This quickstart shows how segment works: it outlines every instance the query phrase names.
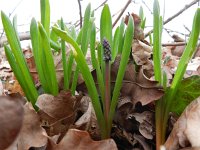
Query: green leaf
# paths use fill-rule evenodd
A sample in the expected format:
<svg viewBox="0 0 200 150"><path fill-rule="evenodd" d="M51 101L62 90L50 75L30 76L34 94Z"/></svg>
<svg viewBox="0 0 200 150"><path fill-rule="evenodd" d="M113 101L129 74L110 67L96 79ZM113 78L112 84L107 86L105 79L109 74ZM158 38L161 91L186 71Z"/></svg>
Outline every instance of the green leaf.
<svg viewBox="0 0 200 150"><path fill-rule="evenodd" d="M26 89L27 87L30 92L30 96L31 94L29 101L30 101L34 104L38 96L38 94L31 76L29 71L28 68L27 64L23 55L19 39L17 34L16 31L12 25L12 24L8 17L2 12L1 11L1 16L4 29L13 54L20 70L23 75L25 83L26 83Z"/></svg>
<svg viewBox="0 0 200 150"><path fill-rule="evenodd" d="M153 56L154 68L155 80L159 82L161 85L162 81L162 77L161 62L161 31L160 33L161 29L160 16L160 9L159 5L158 0L154 0L153 11L153 16L154 14L153 21Z"/></svg>
<svg viewBox="0 0 200 150"><path fill-rule="evenodd" d="M117 27L116 31L115 32L113 41L113 45L112 56L111 54L112 58L112 62L114 62L116 55L117 57L118 51L119 40L120 32L120 27Z"/></svg>
<svg viewBox="0 0 200 150"><path fill-rule="evenodd" d="M67 60L66 55L66 48L65 41L63 40L61 40L61 44L62 54L62 62L63 66L64 78L64 88L65 90L69 89L69 81L67 69L67 62L66 58ZM64 30L64 23L62 17L61 20L61 29Z"/></svg>
<svg viewBox="0 0 200 150"><path fill-rule="evenodd" d="M40 48L39 35L39 31L38 29L36 20L33 18L31 21L30 32L32 47L34 58L36 66L39 76L40 81L43 88L46 93L50 93L50 87L49 87L47 82L49 82L49 81L45 79L44 71L43 71L41 63L42 59L41 53L42 49Z"/></svg>
<svg viewBox="0 0 200 150"><path fill-rule="evenodd" d="M115 113L115 109L118 101L119 93L120 95L120 90L122 86L122 82L124 77L126 67L128 62L131 49L132 43L134 32L134 27L133 18L131 17L129 17L128 25L126 30L125 35L124 44L121 58L121 62L120 63L118 72L115 85L114 87L112 99L110 108L109 119L109 127L111 127L112 120Z"/></svg>
<svg viewBox="0 0 200 150"><path fill-rule="evenodd" d="M41 16L41 22L43 26L46 31L46 32L49 37L50 31L50 7L49 0L40 0L40 4Z"/></svg>
<svg viewBox="0 0 200 150"><path fill-rule="evenodd" d="M118 51L118 53L122 53L123 46L124 40L124 27L125 29L124 19L122 19L120 26L119 40Z"/></svg>
<svg viewBox="0 0 200 150"><path fill-rule="evenodd" d="M43 50L44 50L43 53L44 55L43 56L45 60L44 60L46 63L46 67L45 65L47 72L47 73L45 77L47 80L47 76L51 77L49 78L51 79L46 81L48 81L52 84L50 84L51 90L51 94L55 95L55 97L58 93L58 85L56 77L56 73L54 63L53 56L51 50L49 38L45 30L42 25L42 24L39 23L39 30L41 38L41 42ZM44 67L43 69L45 69Z"/></svg>
<svg viewBox="0 0 200 150"><path fill-rule="evenodd" d="M170 108L170 111L173 112L178 113L176 114L180 115L189 103L194 100L198 97L200 96L200 76L194 76L187 78L181 81L179 88L177 90L177 94L175 95Z"/></svg>
<svg viewBox="0 0 200 150"><path fill-rule="evenodd" d="M105 38L108 40L108 44L109 42L111 47L111 51L113 50L112 45L112 20L110 10L108 5L106 4L105 4L101 13L100 24L100 42L102 43L104 38ZM101 67L103 76L105 75L105 63L102 58L100 65L101 63ZM103 51L101 48L101 54L103 57Z"/></svg>
<svg viewBox="0 0 200 150"><path fill-rule="evenodd" d="M53 29L56 33L59 36L64 40L69 43L74 47L73 53L76 61L79 66L81 72L85 81L86 85L88 89L89 94L91 98L92 103L96 114L98 123L101 130L101 132L105 132L105 121L101 107L101 105L99 99L97 90L91 73L87 64L84 56L83 53L78 45L70 35L66 32L60 30L60 29L53 27Z"/></svg>

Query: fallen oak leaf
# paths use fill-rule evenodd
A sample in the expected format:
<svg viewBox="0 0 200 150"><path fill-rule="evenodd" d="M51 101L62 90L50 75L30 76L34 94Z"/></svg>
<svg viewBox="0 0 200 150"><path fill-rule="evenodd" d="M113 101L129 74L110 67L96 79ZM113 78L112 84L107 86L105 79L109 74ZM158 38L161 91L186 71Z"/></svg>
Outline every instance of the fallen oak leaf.
<svg viewBox="0 0 200 150"><path fill-rule="evenodd" d="M44 94L39 96L37 100L36 104L39 108L39 112L38 113L43 123L42 125L46 130L49 136L51 136L56 135L61 133L61 136L59 140L61 140L62 136L64 136L69 127L75 122L76 116L76 115L82 96L76 96L78 97L72 96L70 91L62 91L56 96L55 96L48 94Z"/></svg>
<svg viewBox="0 0 200 150"><path fill-rule="evenodd" d="M56 144L51 141L50 140L47 146L47 149L50 150L61 150L65 149L76 150L86 150L90 149L101 150L117 150L117 147L113 139L109 139L98 141L93 141L89 135L89 133L88 132L75 129L69 129L67 133L63 138L59 144Z"/></svg>
<svg viewBox="0 0 200 150"><path fill-rule="evenodd" d="M185 147L189 145L189 144L193 147L200 147L200 132L199 128L200 124L200 97L198 97L198 98L190 103L186 108L179 118L175 124L173 129L166 142L165 143L165 147L170 150L173 149L178 149L180 144L181 147Z"/></svg>
<svg viewBox="0 0 200 150"><path fill-rule="evenodd" d="M23 107L18 98L11 98L7 96L0 96L0 134L0 148L1 150L5 149L11 145L15 140L19 133L22 126L23 119L24 115L24 112Z"/></svg>
<svg viewBox="0 0 200 150"><path fill-rule="evenodd" d="M23 150L27 150L31 147L41 147L46 145L47 143L47 135L45 131L41 126L40 118L36 111L34 109L31 103L30 104L29 102L24 105L24 109L25 113L24 118L23 125L17 140L17 145L18 149Z"/></svg>

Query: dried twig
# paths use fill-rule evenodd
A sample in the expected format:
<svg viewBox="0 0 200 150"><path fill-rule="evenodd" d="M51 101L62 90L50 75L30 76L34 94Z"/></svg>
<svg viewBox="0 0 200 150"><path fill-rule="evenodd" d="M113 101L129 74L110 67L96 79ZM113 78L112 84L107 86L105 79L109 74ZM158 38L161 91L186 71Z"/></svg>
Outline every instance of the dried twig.
<svg viewBox="0 0 200 150"><path fill-rule="evenodd" d="M97 8L94 9L94 11L97 11L100 7L104 6L104 4L109 0L105 0L104 2L100 4Z"/></svg>
<svg viewBox="0 0 200 150"><path fill-rule="evenodd" d="M81 2L80 1L82 0L76 0L78 1L79 9L80 21L79 25L80 23L80 30L82 27L82 15Z"/></svg>
<svg viewBox="0 0 200 150"><path fill-rule="evenodd" d="M142 0L143 5L144 4L151 14L153 14L152 10L151 10L147 4L146 4L144 0Z"/></svg>
<svg viewBox="0 0 200 150"><path fill-rule="evenodd" d="M165 47L166 46L183 46L187 44L186 42L178 42L176 43L164 43L161 45Z"/></svg>
<svg viewBox="0 0 200 150"><path fill-rule="evenodd" d="M198 2L199 2L199 0L195 0L190 3L184 6L184 8L183 8L177 12L177 13L170 17L166 20L163 22L163 25L167 24L169 22L178 16L186 10ZM151 30L146 34L145 33L145 37L149 36L153 31L153 29Z"/></svg>
<svg viewBox="0 0 200 150"><path fill-rule="evenodd" d="M133 0L128 0L126 4L123 8L121 12L118 16L116 20L115 21L112 26L114 27L117 23L127 8L132 1Z"/></svg>

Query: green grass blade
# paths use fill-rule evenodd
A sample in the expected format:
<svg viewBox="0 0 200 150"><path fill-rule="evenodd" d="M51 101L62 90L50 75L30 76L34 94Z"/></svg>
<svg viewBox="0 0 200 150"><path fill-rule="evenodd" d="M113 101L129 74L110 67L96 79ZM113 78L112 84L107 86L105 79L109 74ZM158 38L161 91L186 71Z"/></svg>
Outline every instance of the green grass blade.
<svg viewBox="0 0 200 150"><path fill-rule="evenodd" d="M22 74L12 53L10 48L8 46L4 45L4 48L7 59L14 73L16 78L21 86L28 100L30 101L32 97L31 97L29 89L25 86L27 86L24 80L23 74ZM33 101L31 101L34 107L35 102Z"/></svg>
<svg viewBox="0 0 200 150"><path fill-rule="evenodd" d="M162 77L161 62L161 35L160 30L161 32L160 25L160 9L159 5L158 0L154 0L153 11L153 16L154 14L153 21L153 56L154 68L155 80L159 82L161 85L162 81Z"/></svg>
<svg viewBox="0 0 200 150"><path fill-rule="evenodd" d="M41 41L43 48L46 61L46 68L48 71L47 77L48 76L50 76L50 81L49 81L51 84L51 92L53 95L57 95L58 93L58 85L57 81L55 68L54 64L53 57L51 50L50 43L48 36L45 30L42 25L42 24L39 23L39 30L41 37Z"/></svg>
<svg viewBox="0 0 200 150"><path fill-rule="evenodd" d="M117 27L117 28L114 35L113 44L112 57L112 61L113 63L118 53L119 40L120 32L120 27Z"/></svg>
<svg viewBox="0 0 200 150"><path fill-rule="evenodd" d="M12 24L8 17L2 12L1 13L2 21L5 32L9 43L15 58L20 70L24 77L24 80L27 86L27 89L28 87L30 92L31 90L31 97L30 101L31 101L35 102L38 96L38 94L34 84L32 78L28 69L27 64L23 55L22 50L20 44L21 43L17 40L20 39L16 36L16 32L12 25Z"/></svg>
<svg viewBox="0 0 200 150"><path fill-rule="evenodd" d="M91 32L90 43L91 57L93 68L96 69L97 74L97 78L99 86L101 97L102 98L104 98L104 91L105 93L104 88L105 86L104 85L103 76L100 68L99 61L98 63L95 50L96 40L96 27L94 23L93 24ZM104 101L102 101L102 102L104 106Z"/></svg>
<svg viewBox="0 0 200 150"><path fill-rule="evenodd" d="M84 16L84 20L82 32L81 47L82 50L84 55L86 54L88 47L89 40L89 36L88 32L90 27L89 23L90 24L91 9L91 4L89 4L86 9L85 12Z"/></svg>
<svg viewBox="0 0 200 150"><path fill-rule="evenodd" d="M47 35L50 36L50 7L49 0L40 0L40 4L41 16L41 22L43 26L46 31Z"/></svg>
<svg viewBox="0 0 200 150"><path fill-rule="evenodd" d="M83 52L84 56L86 55L88 47L89 42L89 38L91 30L93 20L90 19L91 13L91 5L89 4L86 9L85 12L84 17L84 21L82 29L81 47L81 49ZM75 92L77 84L79 71L79 67L77 66L75 71L74 74L71 90L72 94L75 94Z"/></svg>
<svg viewBox="0 0 200 150"><path fill-rule="evenodd" d="M88 66L87 64L84 56L83 53L78 45L73 39L73 38L68 35L67 33L62 31L57 28L53 27L53 29L57 34L59 36L64 40L69 43L73 46L75 50L73 51L74 57L76 61L79 66L81 72L85 81L86 85L88 89L89 95L90 95L97 119L99 126L101 130L101 132L105 132L105 121L101 107L101 105L99 99L97 90L92 76ZM103 133L101 134L105 134L107 133Z"/></svg>
<svg viewBox="0 0 200 150"><path fill-rule="evenodd" d="M128 62L131 49L134 32L134 28L133 19L132 17L129 17L129 20L125 35L124 44L122 53L121 60L117 76L115 85L114 87L112 99L110 108L109 119L109 127L111 127L113 117L114 117L116 105L117 105L118 99L120 92L121 86L122 88L122 83L124 75L126 68L126 66Z"/></svg>
<svg viewBox="0 0 200 150"><path fill-rule="evenodd" d="M191 35L189 39L189 41L185 49L183 54L182 55L178 65L177 68L175 75L170 88L167 94L168 94L167 101L167 106L166 110L168 110L175 94L176 94L178 87L180 83L183 78L185 72L190 59L194 53L196 49L196 44L197 44L200 31L200 8L198 8L195 14L193 21L193 25Z"/></svg>
<svg viewBox="0 0 200 150"><path fill-rule="evenodd" d="M124 27L125 29L124 19L122 19L120 26L119 40L118 50L119 51L117 52L121 54L122 52L123 45L124 41Z"/></svg>
<svg viewBox="0 0 200 150"><path fill-rule="evenodd" d="M100 21L100 42L102 43L104 38L106 38L111 45L111 50L112 52L112 44L111 44L112 42L112 20L110 10L108 5L106 4L105 4L102 11ZM105 73L104 74L105 70L105 62L103 60L102 58L101 62L101 66L103 77ZM101 54L103 57L103 50L101 50Z"/></svg>
<svg viewBox="0 0 200 150"><path fill-rule="evenodd" d="M38 29L36 20L33 18L31 21L30 32L32 47L34 58L35 62L39 77L41 84L45 92L48 93L50 92L49 88L50 88L47 83L48 82L50 82L45 79L45 78L41 63L42 57L40 56L40 52L38 52L43 50L39 48L40 43L39 42L39 31Z"/></svg>
<svg viewBox="0 0 200 150"><path fill-rule="evenodd" d="M66 48L65 41L63 40L61 40L61 44L62 54L62 62L63 66L64 78L64 88L65 90L69 89L69 80L67 70L67 62L66 58L67 60L66 55ZM63 19L61 17L61 30L65 30Z"/></svg>

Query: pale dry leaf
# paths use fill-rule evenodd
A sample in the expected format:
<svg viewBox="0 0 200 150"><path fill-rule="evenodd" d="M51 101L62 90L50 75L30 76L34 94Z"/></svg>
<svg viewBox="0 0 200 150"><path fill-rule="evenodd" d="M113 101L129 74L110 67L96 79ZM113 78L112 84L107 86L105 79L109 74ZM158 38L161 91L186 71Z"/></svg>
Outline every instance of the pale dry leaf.
<svg viewBox="0 0 200 150"><path fill-rule="evenodd" d="M68 129L70 125L72 125L74 122L76 118L77 109L78 109L80 102L80 100L82 96L76 96L78 97L72 96L70 91L62 91L57 95L59 96L55 96L48 94L44 94L39 96L36 104L39 108L40 109L38 113L40 116L43 123L43 125L42 125L46 130L49 136L50 135L51 136L56 135L62 133L62 135L64 135Z"/></svg>
<svg viewBox="0 0 200 150"><path fill-rule="evenodd" d="M132 47L132 55L137 65L142 65L146 64L149 59L151 56L152 52L152 48L148 45L147 45L144 43L138 40L133 40Z"/></svg>
<svg viewBox="0 0 200 150"><path fill-rule="evenodd" d="M12 144L15 140L19 133L22 126L23 119L24 115L24 112L23 107L18 98L12 98L4 96L0 96L0 134L0 149L2 150L6 148Z"/></svg>
<svg viewBox="0 0 200 150"><path fill-rule="evenodd" d="M96 150L117 150L117 147L113 139L109 139L98 141L93 141L89 135L89 133L88 132L75 129L69 129L67 133L59 144L54 144L51 142L47 147L48 150L61 150L65 149L76 150L89 150L87 149Z"/></svg>
<svg viewBox="0 0 200 150"><path fill-rule="evenodd" d="M45 131L41 126L41 124L40 119L37 113L34 109L31 103L26 103L24 106L25 115L24 116L23 125L19 135L17 139L17 146L19 150L27 150L31 147L41 147L47 144L47 135Z"/></svg>
<svg viewBox="0 0 200 150"><path fill-rule="evenodd" d="M192 147L200 147L200 128L199 130L200 122L200 97L190 103L186 108L180 117L175 124L173 129L165 144L165 147L170 150L176 149L179 148L179 144L182 147L187 147L190 143Z"/></svg>
<svg viewBox="0 0 200 150"><path fill-rule="evenodd" d="M154 124L153 121L153 116L152 112L148 111L144 111L143 113L135 113L131 114L134 118L135 116L136 122L137 120L140 124L139 127L139 131L145 138L149 139L153 139L153 136L155 131L153 131Z"/></svg>

